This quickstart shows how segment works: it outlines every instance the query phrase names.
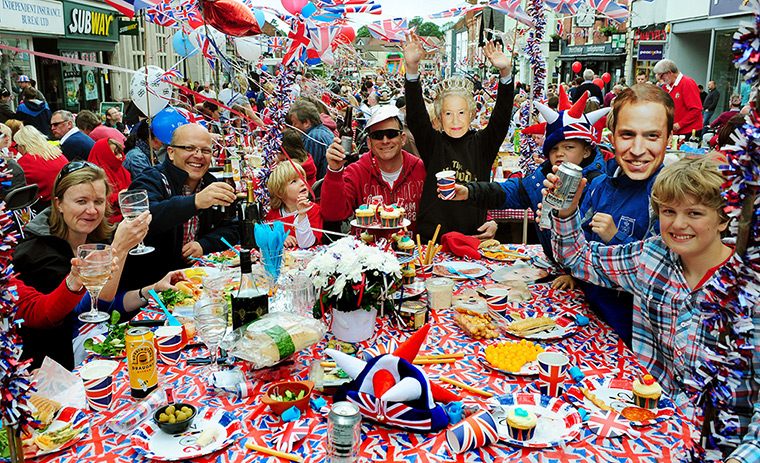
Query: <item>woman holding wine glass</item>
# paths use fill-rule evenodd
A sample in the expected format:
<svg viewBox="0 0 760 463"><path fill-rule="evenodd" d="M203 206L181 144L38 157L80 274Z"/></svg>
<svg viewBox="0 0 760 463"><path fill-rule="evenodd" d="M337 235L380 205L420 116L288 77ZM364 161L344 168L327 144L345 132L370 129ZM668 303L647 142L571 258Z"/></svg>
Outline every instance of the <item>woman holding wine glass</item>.
<svg viewBox="0 0 760 463"><path fill-rule="evenodd" d="M151 217L147 211L134 220L122 222L113 233L114 227L108 221L108 198L110 194L110 186L104 171L96 165L86 161L76 161L67 164L62 168L53 185L51 206L42 211L25 228L26 237L17 247L13 255L13 264L20 280L42 293L52 293L66 278L71 268L71 259L76 256L79 246L91 243L101 243L110 244L114 256L118 258L120 264L103 287L99 297L104 300L114 299L123 266L129 250L137 245L146 235ZM74 314L69 314L56 326L49 329L34 329L21 326L21 332L24 343L24 356L34 358L37 365L47 355L68 368L73 368L73 355L70 348L65 349L60 346L71 346L74 323Z"/></svg>

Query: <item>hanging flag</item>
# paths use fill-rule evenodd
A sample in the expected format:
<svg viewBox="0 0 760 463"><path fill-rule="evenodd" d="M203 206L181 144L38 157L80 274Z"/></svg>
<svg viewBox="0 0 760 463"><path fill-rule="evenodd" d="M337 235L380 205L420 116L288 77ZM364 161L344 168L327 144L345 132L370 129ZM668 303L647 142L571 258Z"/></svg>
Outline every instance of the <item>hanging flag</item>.
<svg viewBox="0 0 760 463"><path fill-rule="evenodd" d="M589 4L602 14L615 21L621 23L628 17L628 11L626 7L617 3L612 0L589 0Z"/></svg>
<svg viewBox="0 0 760 463"><path fill-rule="evenodd" d="M106 3L116 9L121 13L131 19L133 18L135 13L139 10L155 6L158 2L158 0L105 0Z"/></svg>
<svg viewBox="0 0 760 463"><path fill-rule="evenodd" d="M328 7L323 8L322 11L324 13L339 14L354 13L364 13L373 14L377 15L382 14L382 6L379 4L366 4L362 5L344 5Z"/></svg>
<svg viewBox="0 0 760 463"><path fill-rule="evenodd" d="M163 73L160 79L162 81L170 82L171 78L175 78L181 80L183 79L183 76L177 68L176 66L172 66L170 69Z"/></svg>
<svg viewBox="0 0 760 463"><path fill-rule="evenodd" d="M405 42L405 34L408 30L408 24L406 18L395 18L369 24L367 26L372 37L382 40L392 42Z"/></svg>
<svg viewBox="0 0 760 463"><path fill-rule="evenodd" d="M429 15L428 17L432 19L439 19L446 18L463 15L470 11L474 11L481 10L484 6L470 5L445 10L441 12Z"/></svg>
<svg viewBox="0 0 760 463"><path fill-rule="evenodd" d="M577 9L582 0L545 0L545 5L555 11L560 13L567 14L573 14L573 15L577 13Z"/></svg>
<svg viewBox="0 0 760 463"><path fill-rule="evenodd" d="M285 45L286 38L284 37L270 37L268 41L268 47L270 51L275 49L279 49Z"/></svg>
<svg viewBox="0 0 760 463"><path fill-rule="evenodd" d="M534 27L534 23L531 17L524 11L520 5L520 0L493 0L488 4L491 8L504 14L530 27Z"/></svg>
<svg viewBox="0 0 760 463"><path fill-rule="evenodd" d="M305 55L306 49L310 43L306 33L307 33L305 24L300 21L294 21L291 26L291 30L288 35L288 38L292 39L288 50L283 57L282 64L286 66Z"/></svg>
<svg viewBox="0 0 760 463"><path fill-rule="evenodd" d="M555 30L556 34L560 36L561 38L564 34L564 26L562 18L561 20L560 18L557 22Z"/></svg>

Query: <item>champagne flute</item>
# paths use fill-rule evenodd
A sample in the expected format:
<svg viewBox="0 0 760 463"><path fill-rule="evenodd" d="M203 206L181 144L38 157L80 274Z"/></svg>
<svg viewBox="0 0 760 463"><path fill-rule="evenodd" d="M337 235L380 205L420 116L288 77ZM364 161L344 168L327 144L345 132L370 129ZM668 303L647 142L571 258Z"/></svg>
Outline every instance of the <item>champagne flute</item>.
<svg viewBox="0 0 760 463"><path fill-rule="evenodd" d="M126 220L130 221L135 219L145 211L149 210L149 204L147 190L140 190L127 190L119 192L119 203L122 215ZM136 248L129 251L129 255L140 255L150 253L156 249L151 246L147 246L141 241Z"/></svg>
<svg viewBox="0 0 760 463"><path fill-rule="evenodd" d="M110 245L102 244L84 244L77 247L77 257L83 260L84 264L78 267L79 276L90 295L91 301L91 307L90 311L79 315L79 320L86 323L100 323L110 319L109 313L97 311L97 302L100 292L110 277L112 269L113 251Z"/></svg>
<svg viewBox="0 0 760 463"><path fill-rule="evenodd" d="M194 316L196 328L196 334L210 351L211 364L203 371L209 373L218 370L217 360L218 346L225 334L228 326L228 305L226 301L216 302L204 299L198 302L194 309Z"/></svg>

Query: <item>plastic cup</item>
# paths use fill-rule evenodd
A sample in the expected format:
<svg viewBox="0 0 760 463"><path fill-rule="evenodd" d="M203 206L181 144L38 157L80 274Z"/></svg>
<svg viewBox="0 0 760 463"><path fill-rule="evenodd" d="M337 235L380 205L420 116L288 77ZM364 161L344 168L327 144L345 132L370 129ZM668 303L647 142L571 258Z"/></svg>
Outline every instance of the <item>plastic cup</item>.
<svg viewBox="0 0 760 463"><path fill-rule="evenodd" d="M486 301L489 308L496 311L505 311L508 303L509 290L501 288L490 288L485 290L486 297Z"/></svg>
<svg viewBox="0 0 760 463"><path fill-rule="evenodd" d="M447 171L442 171L436 174L436 177L440 196L445 200L450 200L454 198L456 194L455 187L455 172L450 170L445 170Z"/></svg>
<svg viewBox="0 0 760 463"><path fill-rule="evenodd" d="M176 365L179 361L183 345L183 327L179 326L163 326L156 329L154 335L155 342L159 360L166 365Z"/></svg>
<svg viewBox="0 0 760 463"><path fill-rule="evenodd" d="M113 384L114 374L119 365L118 362L110 360L94 360L86 365L80 370L79 374L83 381L88 404L93 411L105 411L109 409L113 401Z"/></svg>
<svg viewBox="0 0 760 463"><path fill-rule="evenodd" d="M418 266L416 269L416 274L418 277L426 280L432 277L432 274L433 264L427 264L429 265Z"/></svg>
<svg viewBox="0 0 760 463"><path fill-rule="evenodd" d="M460 454L464 452L489 445L499 440L496 423L494 417L487 411L482 411L467 418L463 421L455 425L446 432L446 438L451 450L455 453Z"/></svg>
<svg viewBox="0 0 760 463"><path fill-rule="evenodd" d="M562 394L562 385L565 380L565 375L568 369L569 359L566 355L558 352L541 352L537 357L539 372L539 389L542 384L546 386L546 395L557 397Z"/></svg>
<svg viewBox="0 0 760 463"><path fill-rule="evenodd" d="M425 286L427 291L428 303L429 308L434 311L444 309L450 308L451 304L454 284L454 280L447 278L431 278L425 281Z"/></svg>

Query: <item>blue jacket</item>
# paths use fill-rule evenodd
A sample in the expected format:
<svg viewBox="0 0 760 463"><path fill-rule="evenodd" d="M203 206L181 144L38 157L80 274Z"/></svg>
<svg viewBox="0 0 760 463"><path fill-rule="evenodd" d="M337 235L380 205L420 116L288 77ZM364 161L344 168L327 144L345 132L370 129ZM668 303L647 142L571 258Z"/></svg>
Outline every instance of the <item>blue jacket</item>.
<svg viewBox="0 0 760 463"><path fill-rule="evenodd" d="M66 141L60 145L62 153L70 161L82 160L86 161L94 144L94 140L80 131L77 131L66 139Z"/></svg>
<svg viewBox="0 0 760 463"><path fill-rule="evenodd" d="M541 191L545 177L551 170L551 163L547 160L525 178L512 178L505 181L496 183L486 182L471 182L466 184L469 190L469 197L468 201L472 201L480 206L489 209L531 209L536 213L538 209L538 205L544 200ZM590 181L604 173L604 159L599 150L595 150L595 154L583 164L583 176ZM534 222L540 243L546 256L552 259L551 238L551 231L547 229L542 229Z"/></svg>
<svg viewBox="0 0 760 463"><path fill-rule="evenodd" d="M333 141L335 135L325 125L321 124L316 126L311 127L302 138L306 152L312 155L317 171L316 179L323 179L327 171L326 150Z"/></svg>
<svg viewBox="0 0 760 463"><path fill-rule="evenodd" d="M17 107L17 116L24 124L33 126L47 137L50 135L50 122L52 114L46 102L35 99L33 100L25 100Z"/></svg>

